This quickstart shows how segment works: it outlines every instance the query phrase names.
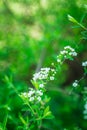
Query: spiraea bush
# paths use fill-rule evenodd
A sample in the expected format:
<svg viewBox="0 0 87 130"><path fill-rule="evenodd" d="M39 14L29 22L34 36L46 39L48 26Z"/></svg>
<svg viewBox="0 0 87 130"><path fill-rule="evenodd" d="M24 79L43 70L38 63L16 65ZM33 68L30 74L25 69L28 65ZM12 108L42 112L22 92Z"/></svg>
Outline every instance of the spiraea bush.
<svg viewBox="0 0 87 130"><path fill-rule="evenodd" d="M74 0L74 1L69 0L67 1L49 0L51 1L42 0L30 1L26 0L26 3L24 0L20 1L7 1L3 0L0 4L1 9L0 10L1 17L0 30L0 70L0 130L87 130L87 42L87 33L86 12L87 8L84 1L79 0L79 1ZM4 17L2 14L3 11ZM15 6L17 9L16 11Z"/></svg>

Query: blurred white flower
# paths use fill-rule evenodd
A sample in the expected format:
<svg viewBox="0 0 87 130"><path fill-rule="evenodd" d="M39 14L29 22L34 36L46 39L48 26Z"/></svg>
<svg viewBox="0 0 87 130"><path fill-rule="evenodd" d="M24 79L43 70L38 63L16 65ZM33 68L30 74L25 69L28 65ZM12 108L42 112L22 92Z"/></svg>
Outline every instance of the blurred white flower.
<svg viewBox="0 0 87 130"><path fill-rule="evenodd" d="M28 97L31 97L35 92L35 90L32 90L28 92Z"/></svg>
<svg viewBox="0 0 87 130"><path fill-rule="evenodd" d="M36 93L40 96L44 95L42 94L44 93L40 90L37 90Z"/></svg>
<svg viewBox="0 0 87 130"><path fill-rule="evenodd" d="M87 61L83 62L82 61L82 66L85 67L87 66Z"/></svg>
<svg viewBox="0 0 87 130"><path fill-rule="evenodd" d="M52 76L50 76L50 80L54 80L54 77Z"/></svg>
<svg viewBox="0 0 87 130"><path fill-rule="evenodd" d="M34 101L34 97L30 97L29 99L30 103L32 101Z"/></svg>
<svg viewBox="0 0 87 130"><path fill-rule="evenodd" d="M38 99L36 100L41 101L41 97L40 96L36 98Z"/></svg>
<svg viewBox="0 0 87 130"><path fill-rule="evenodd" d="M59 59L56 60L58 61L56 62L61 63L61 60Z"/></svg>
<svg viewBox="0 0 87 130"><path fill-rule="evenodd" d="M44 84L40 84L39 86L40 88L44 88Z"/></svg>
<svg viewBox="0 0 87 130"><path fill-rule="evenodd" d="M57 62L60 63L63 61L61 60L65 60L61 58L69 59L74 56L77 56L77 52L76 52L74 48L73 50L73 48L69 46L65 46L63 51L60 51L60 53L57 57Z"/></svg>
<svg viewBox="0 0 87 130"><path fill-rule="evenodd" d="M72 85L73 87L77 87L78 85L78 81L76 79L75 81Z"/></svg>

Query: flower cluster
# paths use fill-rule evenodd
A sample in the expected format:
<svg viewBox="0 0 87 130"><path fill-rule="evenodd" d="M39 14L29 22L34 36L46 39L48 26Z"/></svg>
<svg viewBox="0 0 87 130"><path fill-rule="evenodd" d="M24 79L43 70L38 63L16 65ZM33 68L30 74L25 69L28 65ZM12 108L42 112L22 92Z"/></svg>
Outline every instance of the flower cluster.
<svg viewBox="0 0 87 130"><path fill-rule="evenodd" d="M73 84L72 85L73 87L77 87L78 85L78 80L75 80Z"/></svg>
<svg viewBox="0 0 87 130"><path fill-rule="evenodd" d="M33 76L33 81L42 80L48 80L46 79L54 80L55 73L56 73L54 69L48 68L41 68L41 69L37 74L36 72Z"/></svg>
<svg viewBox="0 0 87 130"><path fill-rule="evenodd" d="M34 74L33 73L32 83L35 88L34 90L34 88L30 88L29 91L30 92L25 92L21 94L21 96L28 99L30 103L31 102L33 103L35 102L39 102L41 101L45 91L45 88L44 87L48 80L49 81L53 81L55 78L56 70L57 72L56 67L54 70L53 66L52 68L48 67L44 68L41 68L40 71ZM69 46L65 46L63 51L60 51L60 53L57 57L57 62L59 63L63 63L61 62L65 59L72 59L73 56L77 56L77 54L73 48ZM74 87L78 86L78 81L76 80L73 84ZM54 67L54 63L52 63L52 67L53 65Z"/></svg>
<svg viewBox="0 0 87 130"><path fill-rule="evenodd" d="M87 66L87 61L83 62L82 61L82 66L85 67Z"/></svg>
<svg viewBox="0 0 87 130"><path fill-rule="evenodd" d="M36 90L32 88L30 88L29 92L25 92L21 94L21 97L26 98L28 98L30 103L31 101L32 103L35 102L40 102L42 98L43 94L43 91L41 90Z"/></svg>
<svg viewBox="0 0 87 130"><path fill-rule="evenodd" d="M59 63L63 63L61 62L65 59L70 59L71 60L73 56L77 56L77 51L76 53L75 49L71 48L73 47L68 46L64 47L64 50L62 51L60 51L60 53L57 57L57 62Z"/></svg>

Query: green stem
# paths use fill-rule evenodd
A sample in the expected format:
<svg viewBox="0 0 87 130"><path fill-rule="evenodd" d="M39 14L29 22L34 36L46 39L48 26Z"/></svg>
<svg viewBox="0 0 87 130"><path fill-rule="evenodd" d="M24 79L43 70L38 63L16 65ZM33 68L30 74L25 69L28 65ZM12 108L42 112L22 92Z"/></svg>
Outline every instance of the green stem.
<svg viewBox="0 0 87 130"><path fill-rule="evenodd" d="M8 115L8 111L6 109L6 115L4 119L3 126L4 126L3 130L6 130L6 127Z"/></svg>
<svg viewBox="0 0 87 130"><path fill-rule="evenodd" d="M86 27L79 23L77 24L85 30L87 30L87 28L84 28Z"/></svg>
<svg viewBox="0 0 87 130"><path fill-rule="evenodd" d="M31 110L33 114L33 115L37 115L36 114L29 103L27 103L28 106Z"/></svg>

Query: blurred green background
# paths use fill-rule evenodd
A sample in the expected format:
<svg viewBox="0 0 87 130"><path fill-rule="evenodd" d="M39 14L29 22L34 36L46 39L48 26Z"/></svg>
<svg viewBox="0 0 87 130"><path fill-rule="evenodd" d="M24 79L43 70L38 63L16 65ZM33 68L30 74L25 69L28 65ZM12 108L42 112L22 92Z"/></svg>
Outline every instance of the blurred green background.
<svg viewBox="0 0 87 130"><path fill-rule="evenodd" d="M20 92L28 90L29 86L31 86L31 81L33 73L38 72L41 67L49 67L56 59L56 57L60 50L62 50L65 45L70 45L80 51L77 59L72 62L67 61L62 67L61 71L58 74L58 76L55 82L50 82L47 86L48 94L51 98L50 105L52 111L55 117L53 120L44 120L43 125L43 130L87 130L87 120L84 120L82 111L83 109L83 101L80 92L77 94L69 95L68 91L71 91L71 85L74 80L79 78L83 75L83 70L80 62L87 59L87 34L85 39L81 33L82 29L75 26L68 20L67 15L69 14L74 17L78 21L83 23L86 28L87 24L87 1L85 0L0 0L0 126L1 128L5 119L7 110L9 114L6 126L7 130L17 130L16 126L17 127L20 121L17 114L21 112L21 100L17 96L10 86L13 85L6 82L6 76L10 77L10 79L13 83L16 89ZM82 84L85 84L86 82Z"/></svg>

